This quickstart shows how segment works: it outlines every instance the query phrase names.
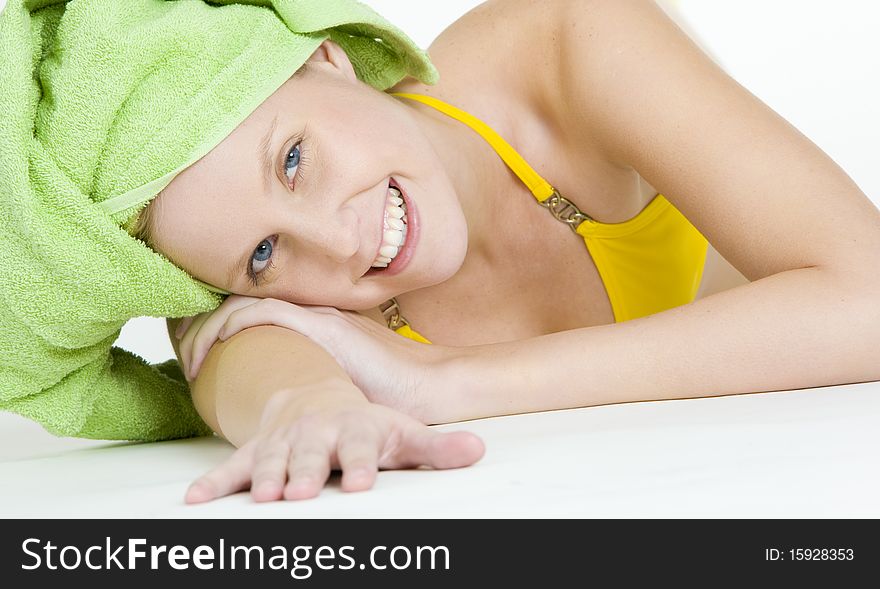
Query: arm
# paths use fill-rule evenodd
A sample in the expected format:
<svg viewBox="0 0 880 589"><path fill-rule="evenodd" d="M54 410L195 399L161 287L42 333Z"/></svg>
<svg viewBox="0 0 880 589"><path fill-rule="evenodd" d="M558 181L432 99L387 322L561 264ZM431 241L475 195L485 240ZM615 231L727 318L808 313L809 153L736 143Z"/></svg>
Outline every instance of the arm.
<svg viewBox="0 0 880 589"><path fill-rule="evenodd" d="M880 313L877 294L871 297L835 280L833 274L814 267L785 272L706 297L693 303L623 323L570 330L524 340L459 349L446 366L447 374L437 380L447 383L457 402L437 407L439 423L491 416L639 401L693 398L816 387L880 380L876 350L880 348Z"/></svg>
<svg viewBox="0 0 880 589"><path fill-rule="evenodd" d="M649 0L590 1L554 0L558 20L550 33L558 36L555 78L545 85L558 127L596 142L609 160L634 170L671 201L736 269L753 282L654 315L622 323L573 330L521 341L467 348L453 355L446 370L461 401L448 404L444 422L502 414L647 400L673 399L804 388L880 380L876 351L880 346L880 278L880 212L838 165L804 136L715 65Z"/></svg>
<svg viewBox="0 0 880 589"><path fill-rule="evenodd" d="M458 468L479 460L485 451L481 440L468 432L436 432L406 415L368 401L331 356L301 333L272 325L261 325L240 331L225 341L213 344L192 387L195 404L205 420L239 449L221 464L195 481L187 491L186 502L200 503L250 487L254 500L299 499L317 496L333 469L343 470L342 489L346 491L366 490L373 485L378 468L393 469L426 465L435 468ZM177 320L168 320L168 329L179 360L180 356L174 332Z"/></svg>
<svg viewBox="0 0 880 589"><path fill-rule="evenodd" d="M264 417L276 411L280 405L300 401L316 402L339 401L365 401L364 396L338 364L324 349L297 332L275 326L258 326L243 331L225 341L218 342L212 347L191 387L194 405L201 416L212 429L235 445L240 446L253 437ZM179 320L170 318L167 322L170 338L179 360L181 355L174 333ZM306 403L298 403L303 409Z"/></svg>

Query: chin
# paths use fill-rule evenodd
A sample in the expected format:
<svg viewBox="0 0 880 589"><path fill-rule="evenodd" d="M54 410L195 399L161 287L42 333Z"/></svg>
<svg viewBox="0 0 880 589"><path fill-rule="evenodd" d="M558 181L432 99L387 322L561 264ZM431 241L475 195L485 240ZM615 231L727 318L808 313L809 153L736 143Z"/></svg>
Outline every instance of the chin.
<svg viewBox="0 0 880 589"><path fill-rule="evenodd" d="M423 267L425 273L414 278L419 284L400 293L421 289L444 283L455 276L463 266L467 250L467 239L453 241L454 247L449 247L447 242L436 255L430 257Z"/></svg>
<svg viewBox="0 0 880 589"><path fill-rule="evenodd" d="M433 280L432 284L440 284L454 277L460 270L464 262L464 255L453 257L451 257L446 265L434 264L434 271L432 276Z"/></svg>

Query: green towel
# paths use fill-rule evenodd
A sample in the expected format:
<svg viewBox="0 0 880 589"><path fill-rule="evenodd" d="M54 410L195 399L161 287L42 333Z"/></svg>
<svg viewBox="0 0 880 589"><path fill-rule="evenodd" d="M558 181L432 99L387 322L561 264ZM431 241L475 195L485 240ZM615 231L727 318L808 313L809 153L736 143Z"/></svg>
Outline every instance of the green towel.
<svg viewBox="0 0 880 589"><path fill-rule="evenodd" d="M153 366L138 356L113 345L126 321L138 316L183 317L215 309L224 298L128 233L135 217L177 174L212 150L296 71L327 37L345 49L360 80L381 91L409 75L430 84L440 77L426 55L406 35L362 3L351 0L250 0L246 2L186 0L9 0L0 17L0 373L0 409L29 417L57 436L156 441L211 433L194 409L187 384L175 359Z"/></svg>

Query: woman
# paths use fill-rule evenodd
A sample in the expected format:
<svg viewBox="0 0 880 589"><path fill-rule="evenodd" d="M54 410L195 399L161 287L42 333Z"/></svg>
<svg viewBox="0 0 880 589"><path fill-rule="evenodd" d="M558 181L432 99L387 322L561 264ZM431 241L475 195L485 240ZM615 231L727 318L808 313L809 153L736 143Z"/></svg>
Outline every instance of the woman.
<svg viewBox="0 0 880 589"><path fill-rule="evenodd" d="M191 485L186 501L199 503L249 487L256 501L316 497L333 469L341 469L343 490L369 489L379 468L467 466L482 457L482 443L469 433L437 434L423 426L482 417L623 402L722 395L876 380L877 281L872 272L880 251L880 216L871 202L830 158L712 63L654 3L647 1L487 1L448 28L427 50L442 77L436 86L408 78L382 93L359 84L346 53L332 41L324 41L307 64L206 156L176 176L140 219L139 235L190 275L231 295L217 310L168 327L182 336L175 349L191 377L195 405L208 425L240 448L230 459Z"/></svg>
<svg viewBox="0 0 880 589"><path fill-rule="evenodd" d="M344 53L329 42L314 54L305 73L294 78L207 158L180 175L157 200L153 243L193 275L235 293L216 312L195 317L181 339L182 361L198 375L193 388L203 413L226 421L241 451L191 487L187 500L199 501L233 492L251 482L256 500L309 497L318 494L332 467L342 467L344 489L369 488L378 468L396 468L383 453L391 446L384 414L375 423L361 395L432 424L514 413L653 399L684 398L808 387L877 379L869 351L871 331L860 325L877 285L869 271L880 250L880 221L875 207L824 153L720 70L652 2L512 2L486 2L450 26L428 49L442 80L434 87L407 78L389 91L395 98L360 91ZM305 409L305 393L288 393L293 409L273 422L235 414L244 404L255 417L261 404L216 376L237 369L258 380L260 355L276 346L310 347L315 342L328 351L356 385L333 394L317 386L320 409ZM444 105L451 105L487 124L589 219L575 218L583 229L574 236L534 200L537 196L485 137ZM633 290L651 281L625 272L588 251L644 263L651 246L679 259L653 257L654 270L675 275L677 286L662 283L664 301ZM289 186L275 174L263 190L257 141L277 121L271 154L282 153ZM404 188L408 232L401 254L382 212L398 194L388 180ZM404 260L381 271L388 261L378 255L380 225ZM221 199L217 211L198 226L188 221L200 198ZM477 459L471 447L438 449L458 466ZM245 268L227 272L244 250L261 283L248 285ZM231 209L237 230L220 244L215 237ZM406 318L400 339L386 323L396 310ZM264 324L280 325L308 336L309 342L273 328L241 329ZM632 238L653 223L666 225L665 233ZM249 344L224 357L224 347L247 335ZM329 363L314 366L313 378L334 373ZM676 209L693 224L694 232L672 220ZM359 439L357 457L343 457L352 437ZM659 196L672 205L655 214ZM846 361L835 355L850 340ZM635 251L614 250L614 239ZM837 223L823 222L832 209ZM424 95L443 101L426 105Z"/></svg>

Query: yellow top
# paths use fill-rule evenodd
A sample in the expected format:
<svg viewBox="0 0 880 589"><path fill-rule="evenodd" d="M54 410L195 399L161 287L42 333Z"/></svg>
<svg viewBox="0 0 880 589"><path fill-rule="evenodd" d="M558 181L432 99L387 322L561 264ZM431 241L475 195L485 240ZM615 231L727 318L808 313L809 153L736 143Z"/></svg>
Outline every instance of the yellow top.
<svg viewBox="0 0 880 589"><path fill-rule="evenodd" d="M709 242L662 194L658 194L636 217L620 223L604 223L588 218L577 225L576 232L582 237L599 273L611 304L616 323L645 316L692 302L700 286ZM468 125L483 137L530 190L540 203L556 192L552 186L532 169L524 159L502 138L486 124L464 111L430 96L407 93L392 93L398 96L422 102ZM432 343L407 325L394 329L399 334L424 343Z"/></svg>

